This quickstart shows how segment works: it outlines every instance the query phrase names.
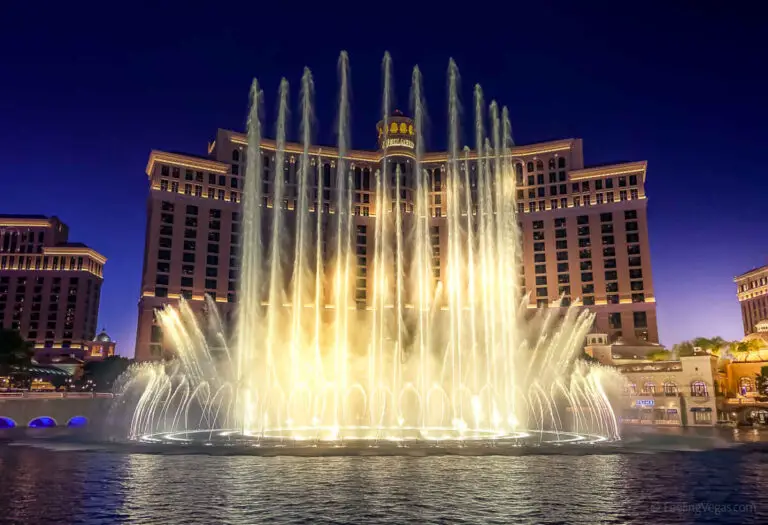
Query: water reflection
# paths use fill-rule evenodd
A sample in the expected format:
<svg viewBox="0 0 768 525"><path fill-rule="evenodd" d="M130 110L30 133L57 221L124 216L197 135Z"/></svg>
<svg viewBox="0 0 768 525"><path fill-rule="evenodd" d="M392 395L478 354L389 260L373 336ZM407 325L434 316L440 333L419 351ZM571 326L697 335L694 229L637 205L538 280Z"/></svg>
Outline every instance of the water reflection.
<svg viewBox="0 0 768 525"><path fill-rule="evenodd" d="M187 523L191 524L310 523L589 523L755 523L768 521L768 478L759 453L727 450L700 453L588 456L456 457L396 457L280 458L131 455L0 447L0 515L10 523ZM662 507L674 503L755 504L752 513L699 514Z"/></svg>

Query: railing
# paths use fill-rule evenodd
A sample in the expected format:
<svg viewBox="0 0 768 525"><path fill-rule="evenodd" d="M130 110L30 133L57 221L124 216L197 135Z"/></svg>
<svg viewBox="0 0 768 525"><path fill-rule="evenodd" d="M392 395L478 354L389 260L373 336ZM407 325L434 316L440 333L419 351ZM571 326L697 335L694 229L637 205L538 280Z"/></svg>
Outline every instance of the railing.
<svg viewBox="0 0 768 525"><path fill-rule="evenodd" d="M81 392L25 392L0 392L0 400L5 399L15 400L20 399L81 399L104 398L113 398L115 394L109 393Z"/></svg>

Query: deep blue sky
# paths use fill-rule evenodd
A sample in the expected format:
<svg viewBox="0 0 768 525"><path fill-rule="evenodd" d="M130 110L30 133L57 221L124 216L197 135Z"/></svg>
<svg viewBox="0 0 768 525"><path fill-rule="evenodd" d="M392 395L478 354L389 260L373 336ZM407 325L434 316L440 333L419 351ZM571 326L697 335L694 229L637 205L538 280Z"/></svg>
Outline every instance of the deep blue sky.
<svg viewBox="0 0 768 525"><path fill-rule="evenodd" d="M768 262L765 210L768 135L765 85L766 23L736 2L633 2L631 12L620 11L617 4L536 1L519 8L506 1L498 9L468 2L463 10L450 12L446 2L431 10L411 2L379 4L355 1L348 9L321 2L313 10L295 2L211 3L167 2L142 9L110 8L108 3L72 2L55 8L35 1L0 9L0 152L3 156L0 213L54 213L70 225L71 239L88 243L108 257L99 321L118 341L121 354L133 354L148 187L144 170L151 148L202 153L218 127L243 129L250 78L257 76L265 88L270 131L280 76L291 81L294 109L303 65L313 69L317 86L318 139L330 142L335 109L337 55L342 48L350 52L353 88L353 146L373 147L380 104L380 62L385 49L393 54L399 106L406 110L411 67L419 63L424 74L434 147L443 143L445 76L448 58L454 56L461 70L465 105L469 109L471 85L481 83L487 96L509 106L517 143L528 143L555 138L581 137L587 164L648 159L650 234L661 339L667 345L699 335L741 336L741 322L732 276Z"/></svg>

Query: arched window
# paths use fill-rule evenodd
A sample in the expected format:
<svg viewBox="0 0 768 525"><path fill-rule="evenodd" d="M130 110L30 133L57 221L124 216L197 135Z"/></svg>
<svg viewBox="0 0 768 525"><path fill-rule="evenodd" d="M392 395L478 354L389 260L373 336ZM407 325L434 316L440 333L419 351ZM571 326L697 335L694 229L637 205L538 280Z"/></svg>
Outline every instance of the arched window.
<svg viewBox="0 0 768 525"><path fill-rule="evenodd" d="M558 166L561 170L562 169L566 167L566 161L564 157L558 157Z"/></svg>
<svg viewBox="0 0 768 525"><path fill-rule="evenodd" d="M536 167L537 171L543 171L544 167L544 165L542 160L538 160L536 164Z"/></svg>
<svg viewBox="0 0 768 525"><path fill-rule="evenodd" d="M678 388L676 384L674 382L670 381L666 381L663 385L664 394L667 396L676 396L678 393Z"/></svg>
<svg viewBox="0 0 768 525"><path fill-rule="evenodd" d="M633 382L626 384L625 389L626 392L631 395L635 395L636 393L636 384Z"/></svg>
<svg viewBox="0 0 768 525"><path fill-rule="evenodd" d="M523 165L520 163L516 163L515 165L516 173L520 175L524 174L523 173Z"/></svg>
<svg viewBox="0 0 768 525"><path fill-rule="evenodd" d="M32 419L27 425L31 428L49 428L57 426L56 421L52 418L46 416L43 416Z"/></svg>
<svg viewBox="0 0 768 525"><path fill-rule="evenodd" d="M648 381L644 383L643 388L643 394L650 395L654 395L655 393L655 383L650 381Z"/></svg>
<svg viewBox="0 0 768 525"><path fill-rule="evenodd" d="M739 394L744 395L747 393L756 391L753 380L749 377L745 376L739 379Z"/></svg>
<svg viewBox="0 0 768 525"><path fill-rule="evenodd" d="M550 170L551 170L555 169L556 165L555 159L554 158L550 158L548 162L548 166Z"/></svg>
<svg viewBox="0 0 768 525"><path fill-rule="evenodd" d="M707 387L706 383L700 380L691 382L691 396L696 397L708 397Z"/></svg>
<svg viewBox="0 0 768 525"><path fill-rule="evenodd" d="M236 162L239 161L240 156L239 154L239 150L236 149L232 151L232 160Z"/></svg>
<svg viewBox="0 0 768 525"><path fill-rule="evenodd" d="M532 172L534 171L534 163L532 162L528 162L527 165L527 172L531 173Z"/></svg>

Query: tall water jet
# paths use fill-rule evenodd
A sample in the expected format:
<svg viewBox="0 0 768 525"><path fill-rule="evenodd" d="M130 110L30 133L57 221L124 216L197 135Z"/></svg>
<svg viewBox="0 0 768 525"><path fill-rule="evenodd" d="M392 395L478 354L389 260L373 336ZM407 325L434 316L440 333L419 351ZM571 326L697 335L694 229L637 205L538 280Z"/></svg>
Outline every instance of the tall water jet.
<svg viewBox="0 0 768 525"><path fill-rule="evenodd" d="M237 384L241 386L236 390L239 397L237 409L242 428L248 428L251 421L249 414L252 401L251 396L257 387L254 383L255 376L246 372L258 366L257 349L251 344L258 336L260 322L262 270L263 259L261 238L262 220L262 163L261 146L262 134L260 112L263 100L263 94L256 79L253 79L250 92L250 108L247 127L247 149L245 183L247 189L244 193L242 208L243 240L242 244L239 307L237 322Z"/></svg>

